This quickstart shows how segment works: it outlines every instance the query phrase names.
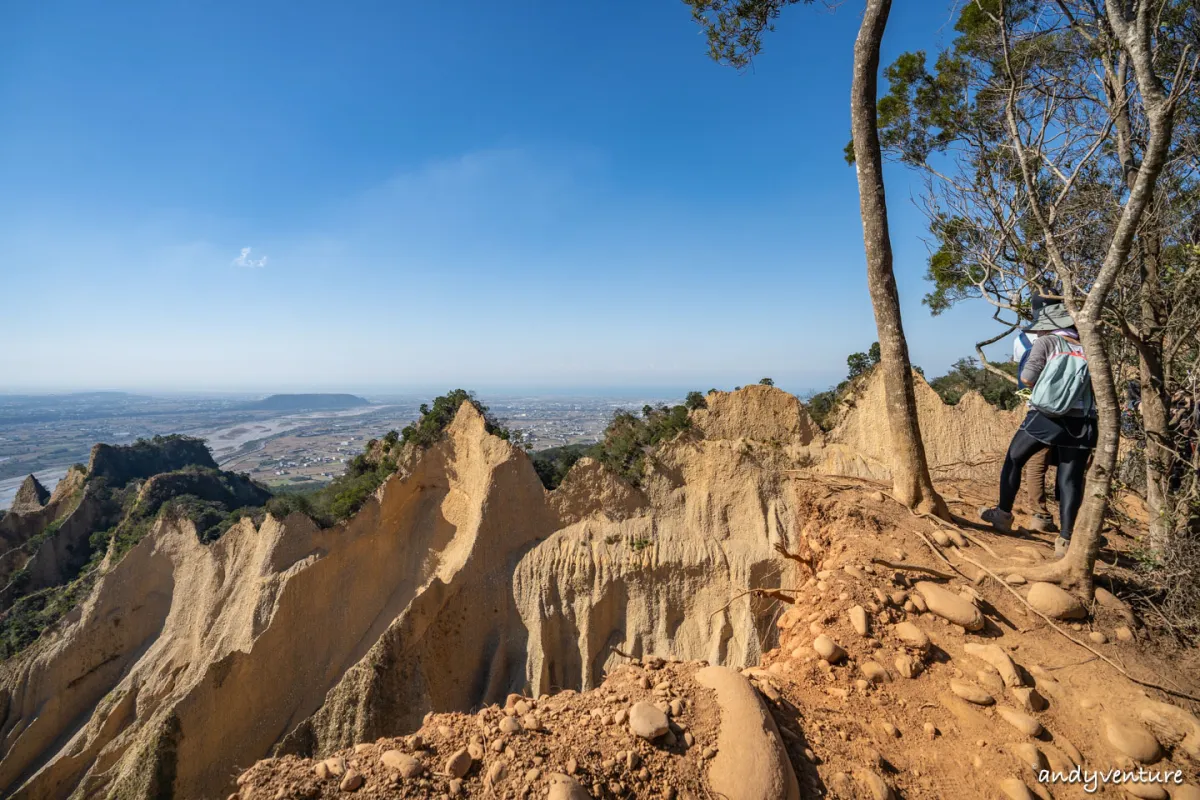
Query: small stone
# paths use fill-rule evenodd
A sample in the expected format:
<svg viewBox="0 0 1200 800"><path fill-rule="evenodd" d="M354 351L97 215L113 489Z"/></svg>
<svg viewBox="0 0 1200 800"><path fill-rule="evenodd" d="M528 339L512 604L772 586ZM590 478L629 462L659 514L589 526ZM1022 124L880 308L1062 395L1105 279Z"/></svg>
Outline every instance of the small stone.
<svg viewBox="0 0 1200 800"><path fill-rule="evenodd" d="M336 777L340 777L344 775L347 769L347 765L345 759L339 755L325 760L325 764L330 774Z"/></svg>
<svg viewBox="0 0 1200 800"><path fill-rule="evenodd" d="M999 673L989 666L987 669L983 669L976 672L976 677L978 681L987 691L995 696L1003 693L1005 689L1005 684Z"/></svg>
<svg viewBox="0 0 1200 800"><path fill-rule="evenodd" d="M484 781L485 785L491 787L501 782L506 778L508 773L507 764L504 760L497 760L491 765L486 774Z"/></svg>
<svg viewBox="0 0 1200 800"><path fill-rule="evenodd" d="M927 635L921 629L911 622L907 621L902 621L892 628L893 633L908 647L924 651L929 647L930 641Z"/></svg>
<svg viewBox="0 0 1200 800"><path fill-rule="evenodd" d="M1125 626L1121 626L1115 629L1115 633L1116 637L1119 641L1126 642L1133 640L1133 634L1129 627Z"/></svg>
<svg viewBox="0 0 1200 800"><path fill-rule="evenodd" d="M528 731L538 731L542 729L542 724L539 718L534 714L530 713L521 718L521 726Z"/></svg>
<svg viewBox="0 0 1200 800"><path fill-rule="evenodd" d="M1122 785L1123 790L1130 796L1144 800L1169 800L1169 796L1167 792L1161 785L1154 783L1144 783L1130 782ZM1179 794L1175 795L1178 799Z"/></svg>
<svg viewBox="0 0 1200 800"><path fill-rule="evenodd" d="M1043 729L1041 724L1035 719L1026 714L1004 706L999 706L997 709L998 714L1006 721L1016 729L1029 736L1036 736L1040 734Z"/></svg>
<svg viewBox="0 0 1200 800"><path fill-rule="evenodd" d="M652 740L668 732L669 726L666 714L654 706L643 701L635 704L629 709L629 725L631 732L640 737L648 740Z"/></svg>
<svg viewBox="0 0 1200 800"><path fill-rule="evenodd" d="M1020 708L1027 713L1039 712L1043 710L1047 707L1047 702L1034 688L1026 687L1013 687L1009 692L1011 696Z"/></svg>
<svg viewBox="0 0 1200 800"><path fill-rule="evenodd" d="M907 654L902 654L897 656L894 662L897 672L903 677L907 679L913 679L920 673L921 663Z"/></svg>
<svg viewBox="0 0 1200 800"><path fill-rule="evenodd" d="M999 782L999 787L1003 794L1010 800L1037 800L1035 796L1021 780L1017 778L1007 778Z"/></svg>
<svg viewBox="0 0 1200 800"><path fill-rule="evenodd" d="M1108 640L1106 635L1099 631L1093 631L1088 634L1088 638L1095 644L1105 644Z"/></svg>
<svg viewBox="0 0 1200 800"><path fill-rule="evenodd" d="M400 751L392 749L381 754L380 761L385 767L397 772L406 779L418 776L423 772L424 766L418 758Z"/></svg>
<svg viewBox="0 0 1200 800"><path fill-rule="evenodd" d="M448 788L450 796L455 797L462 795L463 779L456 778L449 781Z"/></svg>
<svg viewBox="0 0 1200 800"><path fill-rule="evenodd" d="M1048 765L1046 759L1038 748L1032 744L1027 742L1013 744L1009 746L1009 750L1023 763L1030 767L1035 773L1043 769L1047 769Z"/></svg>
<svg viewBox="0 0 1200 800"><path fill-rule="evenodd" d="M813 643L813 648L820 657L828 663L832 664L841 661L846 655L844 650L829 637L825 635L818 635Z"/></svg>
<svg viewBox="0 0 1200 800"><path fill-rule="evenodd" d="M867 614L864 608L858 604L849 609L848 615L852 626L857 633L861 636L867 636L869 629L869 622Z"/></svg>
<svg viewBox="0 0 1200 800"><path fill-rule="evenodd" d="M1107 718L1105 730L1107 740L1118 752L1136 761L1147 764L1157 762L1161 756L1161 747L1158 741L1146 727L1137 722Z"/></svg>
<svg viewBox="0 0 1200 800"><path fill-rule="evenodd" d="M975 605L941 586L930 582L923 581L916 584L916 589L931 612L947 621L960 625L969 631L977 631L984 627L983 615Z"/></svg>
<svg viewBox="0 0 1200 800"><path fill-rule="evenodd" d="M931 722L926 721L923 725L923 729L924 731L930 739L936 738L938 731L937 727Z"/></svg>
<svg viewBox="0 0 1200 800"><path fill-rule="evenodd" d="M1087 616L1086 610L1082 603L1076 596L1054 584L1042 582L1035 582L1030 586L1026 599L1034 609L1055 619L1081 619Z"/></svg>
<svg viewBox="0 0 1200 800"><path fill-rule="evenodd" d="M992 696L981 688L973 684L955 679L950 679L950 689L954 694L964 700L977 705L992 705L995 701Z"/></svg>
<svg viewBox="0 0 1200 800"><path fill-rule="evenodd" d="M860 670L867 679L873 683L881 683L890 681L890 677L885 668L876 662L872 661L866 661L860 665Z"/></svg>
<svg viewBox="0 0 1200 800"><path fill-rule="evenodd" d="M346 772L339 785L339 789L344 792L352 792L356 791L364 784L364 777L356 771L352 769Z"/></svg>
<svg viewBox="0 0 1200 800"><path fill-rule="evenodd" d="M1023 685L1023 681L1011 657L996 644L981 644L969 642L963 646L966 653L980 659L995 669L1003 680L1005 686L1011 687Z"/></svg>
<svg viewBox="0 0 1200 800"><path fill-rule="evenodd" d="M1012 573L1005 577L1006 582L1012 585L1022 585L1026 583L1026 579L1024 576L1017 573Z"/></svg>
<svg viewBox="0 0 1200 800"><path fill-rule="evenodd" d="M1113 595L1112 593L1103 587L1098 586L1094 588L1094 598L1100 605L1106 608L1123 613L1129 613L1129 609L1126 603Z"/></svg>
<svg viewBox="0 0 1200 800"><path fill-rule="evenodd" d="M316 764L313 771L319 780L327 780L331 774L328 767L324 761L321 761Z"/></svg>
<svg viewBox="0 0 1200 800"><path fill-rule="evenodd" d="M462 748L453 753L447 760L444 767L444 771L455 778L462 778L470 769L473 763L473 759L467 748Z"/></svg>
<svg viewBox="0 0 1200 800"><path fill-rule="evenodd" d="M716 756L716 750L711 747L705 747L701 754L701 758L705 760L709 760Z"/></svg>
<svg viewBox="0 0 1200 800"><path fill-rule="evenodd" d="M591 796L578 781L568 775L558 774L551 774L547 779L549 786L547 800L591 800Z"/></svg>
<svg viewBox="0 0 1200 800"><path fill-rule="evenodd" d="M517 721L515 717L509 717L505 716L499 723L499 729L502 734L513 734L519 732L521 729L521 724Z"/></svg>
<svg viewBox="0 0 1200 800"><path fill-rule="evenodd" d="M871 770L861 770L858 775L867 788L870 796L874 800L890 800L894 797L892 789L880 775Z"/></svg>
<svg viewBox="0 0 1200 800"><path fill-rule="evenodd" d="M485 753L482 743L474 741L472 741L467 748L469 754L473 760L482 760Z"/></svg>
<svg viewBox="0 0 1200 800"><path fill-rule="evenodd" d="M878 726L882 732L889 737L896 738L900 737L901 733L897 727L891 723L886 721L881 721Z"/></svg>

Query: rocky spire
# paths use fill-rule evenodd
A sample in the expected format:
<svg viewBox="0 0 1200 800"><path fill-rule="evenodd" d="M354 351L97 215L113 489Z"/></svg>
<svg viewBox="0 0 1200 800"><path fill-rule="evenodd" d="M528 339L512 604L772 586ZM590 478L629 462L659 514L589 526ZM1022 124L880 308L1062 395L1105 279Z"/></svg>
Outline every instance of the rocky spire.
<svg viewBox="0 0 1200 800"><path fill-rule="evenodd" d="M43 507L50 496L50 492L38 481L34 475L30 474L23 482L15 495L11 508L12 513L24 514L39 510Z"/></svg>

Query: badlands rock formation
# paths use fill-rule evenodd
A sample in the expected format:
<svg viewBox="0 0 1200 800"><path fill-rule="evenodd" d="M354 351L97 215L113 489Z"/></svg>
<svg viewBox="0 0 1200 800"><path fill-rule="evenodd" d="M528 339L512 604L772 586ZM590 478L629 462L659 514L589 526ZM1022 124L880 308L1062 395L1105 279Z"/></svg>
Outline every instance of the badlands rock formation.
<svg viewBox="0 0 1200 800"><path fill-rule="evenodd" d="M37 479L34 475L30 474L21 484L11 504L10 511L15 514L25 514L41 510L46 503L50 496L50 492Z"/></svg>
<svg viewBox="0 0 1200 800"><path fill-rule="evenodd" d="M1006 412L989 405L978 392L967 392L956 405L946 405L919 374L913 373L920 427L934 481L952 478L995 480L1007 446L1025 413L1023 409ZM832 474L847 475L882 481L890 480L891 452L882 371L876 370L869 377L865 386L841 414L835 427L828 435L829 443L822 455L822 471Z"/></svg>
<svg viewBox="0 0 1200 800"><path fill-rule="evenodd" d="M0 518L0 610L7 608L18 591L23 592L40 587L41 570L36 570L24 588L10 585L15 574L33 560L39 558L50 570L70 555L68 544L76 542L75 536L94 521L94 508L83 502L84 472L73 467L58 484L53 492L43 504L34 503L30 499L37 491L29 482L37 480L30 476L21 489L30 488L25 500L15 501L9 513ZM50 524L62 520L58 531L39 542L35 540Z"/></svg>
<svg viewBox="0 0 1200 800"><path fill-rule="evenodd" d="M822 527L837 523L797 490L796 473L811 470L878 478L886 472L886 431L871 423L874 383L829 437L821 435L794 397L765 386L709 395L709 408L695 415L695 430L653 453L642 489L627 486L594 462L582 461L555 493L545 493L526 454L486 432L483 418L465 403L443 440L407 463L352 520L323 531L301 516L238 524L213 544L201 544L190 524L162 521L121 560L107 564L88 598L34 645L0 667L0 794L29 798L90 796L207 798L228 795L237 771L268 755L323 756L358 743L416 731L426 713L468 710L518 692L540 695L561 689L589 690L630 657L670 656L735 667L754 666L776 642L775 603L739 596L747 587L796 585L802 566L777 556L775 544L796 551ZM1002 452L1015 422L968 397L956 408L932 407L922 393L922 419L935 467Z"/></svg>

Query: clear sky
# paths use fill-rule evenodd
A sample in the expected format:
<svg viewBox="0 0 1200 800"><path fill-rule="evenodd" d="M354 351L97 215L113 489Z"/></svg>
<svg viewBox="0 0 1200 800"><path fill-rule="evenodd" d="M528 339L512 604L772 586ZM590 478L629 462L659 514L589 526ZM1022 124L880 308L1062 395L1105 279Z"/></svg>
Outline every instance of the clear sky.
<svg viewBox="0 0 1200 800"><path fill-rule="evenodd" d="M401 2L132 0L118 2L5 3L0 18L0 391L80 389L339 390L364 392L413 388L730 387L769 375L793 391L825 387L844 375L846 355L874 342L853 168L844 164L852 48L861 9L851 0L834 12L798 5L787 10L752 70L742 73L709 61L702 33L679 0ZM986 309L975 305L932 319L922 304L926 253L917 177L896 165L887 174L898 274L913 361L935 375L996 329ZM899 3L886 36L884 63L908 48L934 49L949 33L949 9L939 3Z"/></svg>

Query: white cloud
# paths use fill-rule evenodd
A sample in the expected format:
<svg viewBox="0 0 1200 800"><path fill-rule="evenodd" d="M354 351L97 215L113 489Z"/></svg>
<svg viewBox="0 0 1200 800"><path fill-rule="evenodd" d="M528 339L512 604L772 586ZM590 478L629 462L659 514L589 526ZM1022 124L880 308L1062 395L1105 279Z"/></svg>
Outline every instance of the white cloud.
<svg viewBox="0 0 1200 800"><path fill-rule="evenodd" d="M268 258L264 255L255 259L251 257L252 247L243 247L240 251L240 255L231 262L233 266L245 268L262 268L267 264Z"/></svg>

